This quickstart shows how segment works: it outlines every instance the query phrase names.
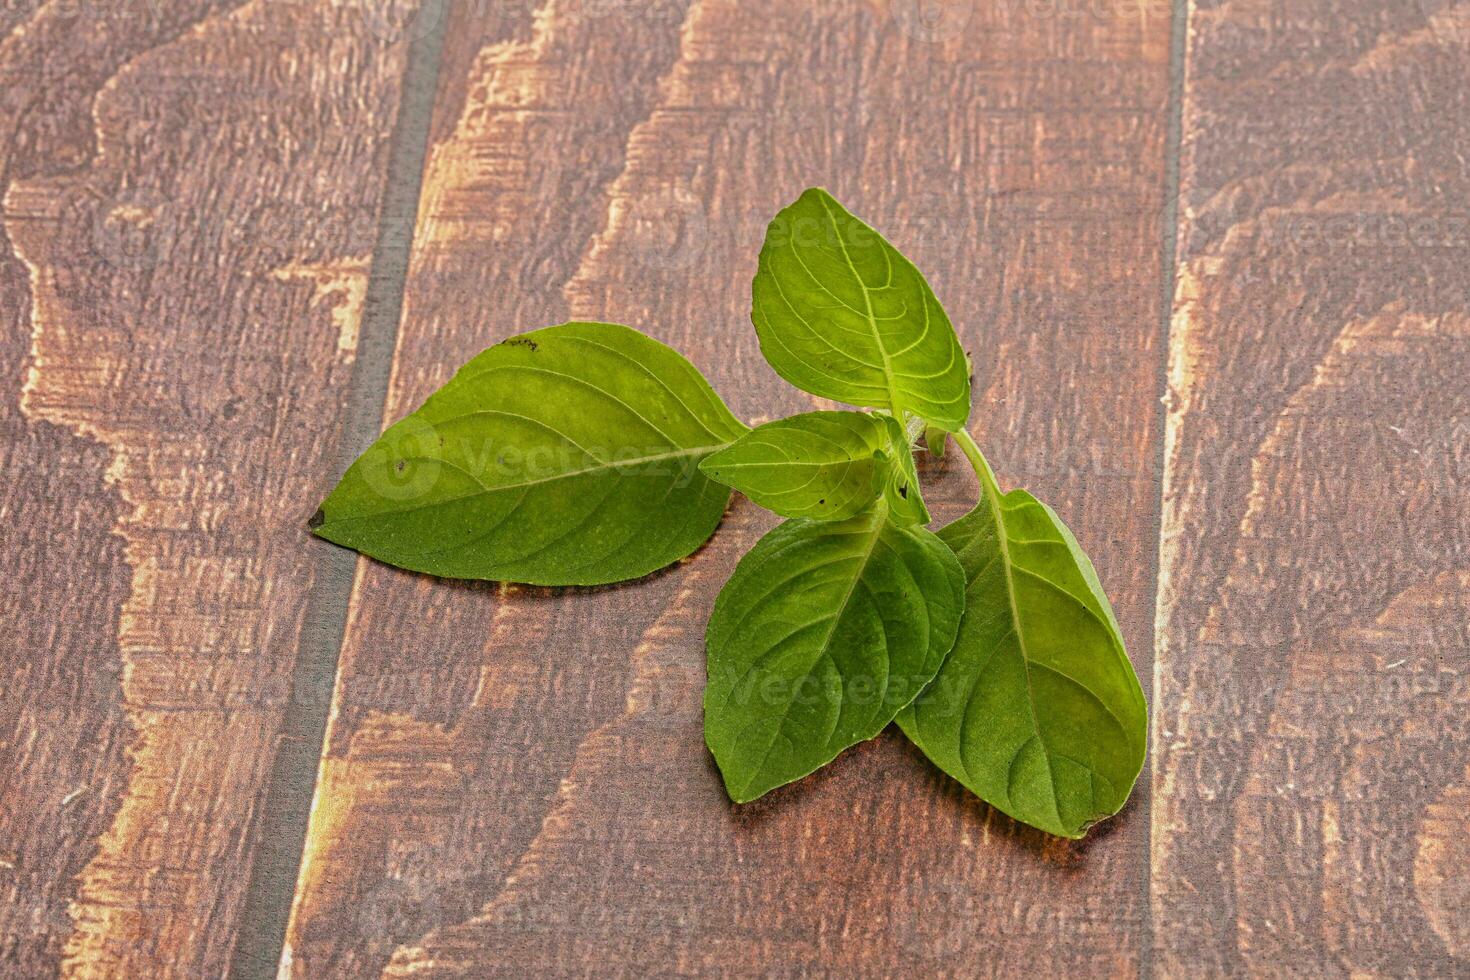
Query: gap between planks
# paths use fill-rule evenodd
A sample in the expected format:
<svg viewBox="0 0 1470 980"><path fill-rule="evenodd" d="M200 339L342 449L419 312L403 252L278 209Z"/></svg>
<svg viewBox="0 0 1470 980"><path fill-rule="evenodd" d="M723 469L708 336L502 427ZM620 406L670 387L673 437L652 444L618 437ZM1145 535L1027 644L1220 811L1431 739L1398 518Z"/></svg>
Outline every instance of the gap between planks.
<svg viewBox="0 0 1470 980"><path fill-rule="evenodd" d="M1169 60L1169 80L1164 153L1164 205L1160 222L1161 244L1160 287L1162 291L1156 387L1161 403L1168 401L1169 371L1176 278L1184 96L1190 0L1172 0ZM1149 684L1150 720L1146 770L1149 818L1144 828L1143 912L1139 975L1146 980L1154 975L1153 866L1154 745L1158 714L1154 706L1160 686L1158 669L1161 617L1158 603L1163 562L1163 512L1167 487L1165 468L1168 414L1163 408L1157 413L1154 468L1158 497L1155 510L1152 578L1155 610Z"/></svg>
<svg viewBox="0 0 1470 980"><path fill-rule="evenodd" d="M358 558L354 551L324 547L305 613L281 739L255 833L258 844L229 974L241 980L275 977L283 950L318 774ZM334 472L339 473L381 432L419 203L446 28L448 0L426 0L416 17L433 23L425 35L411 39L390 152L388 176L366 290L360 332Z"/></svg>

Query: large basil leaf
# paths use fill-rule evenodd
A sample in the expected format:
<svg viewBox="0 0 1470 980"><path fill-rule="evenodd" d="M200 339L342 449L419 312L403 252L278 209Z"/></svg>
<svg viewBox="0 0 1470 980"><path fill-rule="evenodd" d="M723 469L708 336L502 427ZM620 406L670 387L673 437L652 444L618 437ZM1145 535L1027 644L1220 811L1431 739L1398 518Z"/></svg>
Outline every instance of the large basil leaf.
<svg viewBox="0 0 1470 980"><path fill-rule="evenodd" d="M925 280L910 261L821 189L809 189L775 217L768 228L753 285L753 319L764 356L783 378L805 391L855 405L889 409L902 421L908 411L952 432L963 426L970 412L969 365L947 316Z"/></svg>
<svg viewBox="0 0 1470 980"><path fill-rule="evenodd" d="M701 470L711 478L737 489L756 503L785 517L836 520L848 519L870 506L880 493L887 494L897 524L926 523L929 518L921 498L913 458L902 428L892 416L853 412L826 412L801 414L761 425L701 462Z"/></svg>
<svg viewBox="0 0 1470 980"><path fill-rule="evenodd" d="M992 805L1023 822L1060 836L1080 838L1091 824L1116 812L1124 803L1143 765L1147 733L1147 711L1139 682L1126 655L1115 618L1089 559L1054 512L1021 489L1001 496L988 473L982 472L984 498L974 511L942 530L939 536L958 554L968 581L966 610L956 643L932 684L897 718L901 727L934 763Z"/></svg>
<svg viewBox="0 0 1470 980"><path fill-rule="evenodd" d="M730 492L699 473L699 461L745 432L697 370L675 351L627 327L598 323L570 323L515 336L479 354L413 413L390 428L352 465L312 521L316 534L394 565L444 576L512 581L545 585L598 584L638 577L684 557L708 539L722 517Z"/></svg>
<svg viewBox="0 0 1470 980"><path fill-rule="evenodd" d="M955 637L964 602L964 574L953 552L925 528L894 526L881 503L843 523L791 520L770 531L742 560L716 602L707 631L709 678L704 701L706 738L733 801L745 802L818 769L847 747L877 735L934 675Z"/></svg>

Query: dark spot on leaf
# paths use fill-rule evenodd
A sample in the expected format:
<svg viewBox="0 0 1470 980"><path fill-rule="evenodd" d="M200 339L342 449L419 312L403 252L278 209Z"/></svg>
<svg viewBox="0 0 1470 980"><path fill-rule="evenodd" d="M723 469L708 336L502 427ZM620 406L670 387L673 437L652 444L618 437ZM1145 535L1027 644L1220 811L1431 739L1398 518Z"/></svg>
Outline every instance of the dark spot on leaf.
<svg viewBox="0 0 1470 980"><path fill-rule="evenodd" d="M907 498L907 485L902 485L899 489L900 496L906 500Z"/></svg>
<svg viewBox="0 0 1470 980"><path fill-rule="evenodd" d="M308 527L313 530L323 525L326 521L324 510L320 508L308 519Z"/></svg>
<svg viewBox="0 0 1470 980"><path fill-rule="evenodd" d="M819 504L825 504L825 499L823 498L824 499L819 499Z"/></svg>
<svg viewBox="0 0 1470 980"><path fill-rule="evenodd" d="M396 472L402 472L405 467L405 461L400 459L395 465Z"/></svg>
<svg viewBox="0 0 1470 980"><path fill-rule="evenodd" d="M538 343L526 337L520 336L509 338L503 342L505 345L526 347L533 352L537 351L539 347Z"/></svg>

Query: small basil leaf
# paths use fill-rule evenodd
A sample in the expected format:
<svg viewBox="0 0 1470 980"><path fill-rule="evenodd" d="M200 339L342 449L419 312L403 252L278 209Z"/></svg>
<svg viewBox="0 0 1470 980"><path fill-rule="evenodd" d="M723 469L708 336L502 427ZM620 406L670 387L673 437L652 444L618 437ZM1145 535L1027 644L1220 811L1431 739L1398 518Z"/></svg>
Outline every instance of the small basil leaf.
<svg viewBox="0 0 1470 980"><path fill-rule="evenodd" d="M937 457L943 457L945 452L947 433L941 428L933 426L927 426L925 432L925 441L926 447L930 453Z"/></svg>
<svg viewBox="0 0 1470 980"><path fill-rule="evenodd" d="M939 533L958 555L967 575L967 606L956 644L932 684L897 718L904 732L935 764L992 805L1019 820L1050 833L1073 838L1081 837L1092 823L1116 813L1125 802L1143 764L1147 734L1147 710L1140 684L1126 655L1115 618L1089 559L1055 513L1023 490L986 496L975 510Z"/></svg>
<svg viewBox="0 0 1470 980"><path fill-rule="evenodd" d="M816 770L849 746L875 736L929 681L951 646L963 608L964 575L954 553L923 527L900 528L889 521L881 504L843 523L789 520L771 531L743 558L717 600L706 632L709 678L704 700L706 738L732 799L743 803Z"/></svg>
<svg viewBox="0 0 1470 980"><path fill-rule="evenodd" d="M753 320L765 358L784 379L806 391L846 403L890 410L902 420L908 411L950 431L962 428L970 412L969 365L947 316L925 280L910 261L821 189L809 189L775 217L768 228L753 285Z"/></svg>
<svg viewBox="0 0 1470 980"><path fill-rule="evenodd" d="M887 438L887 456L890 462L886 475L884 495L890 510L890 520L900 525L927 524L931 519L921 495L915 459L903 426L892 416L880 416L884 421Z"/></svg>
<svg viewBox="0 0 1470 980"><path fill-rule="evenodd" d="M761 425L703 461L700 468L708 476L743 493L754 502L782 516L830 520L845 520L870 506L889 481L890 461L879 453L890 446L891 432L884 417L865 413L824 411L801 414Z"/></svg>
<svg viewBox="0 0 1470 980"><path fill-rule="evenodd" d="M930 518L920 493L916 465L903 428L892 415L857 412L816 412L797 415L760 426L702 462L701 469L708 477L737 489L758 504L784 517L842 521L867 508L882 493L895 523L902 525L927 523Z"/></svg>
<svg viewBox="0 0 1470 980"><path fill-rule="evenodd" d="M722 517L730 492L699 474L698 462L746 432L691 364L673 350L627 327L598 323L569 323L512 337L475 357L416 411L390 428L351 466L313 521L314 534L400 567L450 577L503 580L544 585L591 585L638 577L684 557L708 539Z"/></svg>

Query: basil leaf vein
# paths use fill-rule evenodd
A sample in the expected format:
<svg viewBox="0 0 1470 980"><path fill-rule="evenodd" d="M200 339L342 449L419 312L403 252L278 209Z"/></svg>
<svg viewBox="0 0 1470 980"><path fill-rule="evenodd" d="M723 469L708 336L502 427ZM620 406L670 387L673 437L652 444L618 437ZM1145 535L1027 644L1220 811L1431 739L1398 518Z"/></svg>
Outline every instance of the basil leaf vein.
<svg viewBox="0 0 1470 980"><path fill-rule="evenodd" d="M717 600L706 634L710 677L705 696L706 738L733 801L745 802L814 771L848 747L877 735L934 675L954 639L963 607L964 574L954 553L927 529L895 526L882 502L845 522L787 521L770 532L744 557Z"/></svg>

